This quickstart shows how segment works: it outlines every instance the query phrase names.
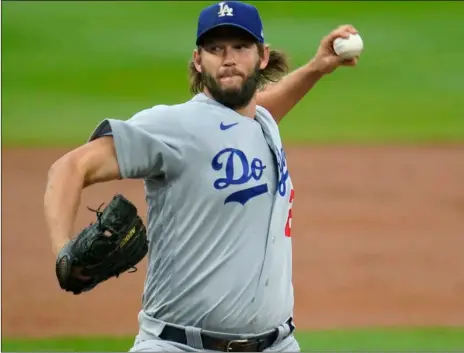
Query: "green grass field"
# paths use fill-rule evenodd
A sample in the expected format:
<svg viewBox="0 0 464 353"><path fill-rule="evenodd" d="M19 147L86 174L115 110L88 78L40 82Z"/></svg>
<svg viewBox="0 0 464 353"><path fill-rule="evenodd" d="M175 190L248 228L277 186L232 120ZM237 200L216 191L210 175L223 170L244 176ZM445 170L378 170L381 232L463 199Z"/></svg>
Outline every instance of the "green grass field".
<svg viewBox="0 0 464 353"><path fill-rule="evenodd" d="M460 351L464 350L464 329L436 328L428 328L426 329L403 329L344 331L326 331L305 333L296 335L301 347L302 351L338 351L342 352L353 351L393 351L397 352L414 351L441 352ZM109 351L118 352L128 351L133 342L133 338L109 337L102 338L97 337L93 338L68 338L33 340L5 340L2 345L2 351L44 351L51 352L55 351L66 352L100 352Z"/></svg>
<svg viewBox="0 0 464 353"><path fill-rule="evenodd" d="M129 1L107 2L12 2L2 2L2 130L3 146L33 146L74 145L84 142L100 120L109 117L126 119L138 111L157 104L170 104L189 99L186 67L194 46L197 13L207 2L141 2ZM357 68L340 70L323 80L289 115L281 125L283 137L289 143L444 143L464 141L464 52L458 44L464 36L464 2L260 2L256 3L264 20L266 41L276 48L288 51L294 69L311 58L321 37L340 24L351 23L358 28L365 42L365 51ZM464 329L431 328L427 329L337 331L298 333L303 350L350 350L441 351L464 350ZM128 351L133 338L85 338L34 340L6 339L2 343L2 351Z"/></svg>
<svg viewBox="0 0 464 353"><path fill-rule="evenodd" d="M197 13L207 2L140 2L130 1L108 2L7 2L3 4L2 48L3 137L4 145L50 145L83 143L100 120L109 117L125 119L141 109L162 103L175 103L189 99L186 70L194 45ZM464 2L280 2L257 2L263 17L266 40L274 47L287 51L294 68L306 62L314 53L321 37L340 24L351 23L358 28L365 42L365 51L357 68L340 70L323 80L311 94L293 110L281 126L285 141L322 143L445 142L464 140L464 101L462 97L464 77L464 52L458 44L458 38L464 37Z"/></svg>

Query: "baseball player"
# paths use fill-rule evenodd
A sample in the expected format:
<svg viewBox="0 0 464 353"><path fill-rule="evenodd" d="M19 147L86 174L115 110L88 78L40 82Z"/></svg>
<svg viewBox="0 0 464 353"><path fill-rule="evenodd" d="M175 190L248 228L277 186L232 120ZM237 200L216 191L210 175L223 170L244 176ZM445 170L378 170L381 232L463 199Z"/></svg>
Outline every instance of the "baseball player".
<svg viewBox="0 0 464 353"><path fill-rule="evenodd" d="M205 8L199 15L195 49L190 67L192 99L176 105L157 105L139 112L127 120L105 119L94 130L87 143L66 154L54 163L50 170L44 203L46 220L55 255L69 241L83 188L96 183L127 178L143 179L148 207L147 232L149 240L148 263L141 310L138 316L139 330L131 352L182 351L300 351L299 345L294 337L291 227L294 190L277 124L320 78L339 67L356 65L356 60L342 61L333 53L332 42L337 37L346 37L357 30L348 25L339 27L322 40L316 55L305 65L278 80L286 71L287 65L283 54L272 50L265 44L263 26L258 11L254 6L240 2L222 2Z"/></svg>

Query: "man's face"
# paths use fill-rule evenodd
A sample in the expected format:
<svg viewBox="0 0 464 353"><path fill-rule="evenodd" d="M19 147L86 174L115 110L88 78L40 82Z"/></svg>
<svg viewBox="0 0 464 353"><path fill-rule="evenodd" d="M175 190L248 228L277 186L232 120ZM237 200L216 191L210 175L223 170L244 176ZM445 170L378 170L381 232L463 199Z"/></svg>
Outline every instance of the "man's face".
<svg viewBox="0 0 464 353"><path fill-rule="evenodd" d="M259 79L260 70L265 66L263 61L259 54L257 44L249 36L244 34L242 30L228 27L221 27L208 33L203 42L201 51L195 53L195 62L201 74L204 85L215 100L224 105L232 109L242 108L250 102L257 90Z"/></svg>

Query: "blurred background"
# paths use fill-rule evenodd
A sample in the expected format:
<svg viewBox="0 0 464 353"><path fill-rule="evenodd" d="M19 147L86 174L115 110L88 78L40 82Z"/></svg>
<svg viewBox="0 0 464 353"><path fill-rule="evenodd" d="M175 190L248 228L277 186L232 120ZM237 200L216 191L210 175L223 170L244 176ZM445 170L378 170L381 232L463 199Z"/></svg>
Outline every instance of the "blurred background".
<svg viewBox="0 0 464 353"><path fill-rule="evenodd" d="M287 51L293 69L306 63L314 54L322 37L340 24L354 24L364 40L365 49L356 68L342 68L322 80L280 125L296 192L293 223L295 287L296 302L295 317L303 350L463 350L464 346L464 196L464 53L460 43L464 37L464 3L440 1L336 2L255 1L264 22L265 40L274 48ZM202 8L214 2L140 1L10 1L2 3L2 263L3 350L116 350L128 351L136 333L144 271L109 281L90 293L76 297L60 291L54 276L54 260L43 220L43 197L48 169L55 159L85 141L102 118L127 119L138 111L159 104L175 104L190 99L186 69L194 48L197 17ZM142 183L135 181L120 181L85 189L81 204L96 207L117 192L125 193L145 213ZM76 231L89 223L94 216L81 207L76 224Z"/></svg>

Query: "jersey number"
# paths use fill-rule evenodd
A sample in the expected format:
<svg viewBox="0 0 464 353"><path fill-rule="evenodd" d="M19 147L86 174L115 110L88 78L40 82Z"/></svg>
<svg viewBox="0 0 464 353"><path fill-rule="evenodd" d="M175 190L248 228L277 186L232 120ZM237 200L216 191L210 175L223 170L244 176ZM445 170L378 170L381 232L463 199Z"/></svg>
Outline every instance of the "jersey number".
<svg viewBox="0 0 464 353"><path fill-rule="evenodd" d="M294 190L293 188L290 192L290 196L289 200L290 206L288 214L288 216L285 228L285 236L287 237L291 237L292 218L292 210L294 195Z"/></svg>

